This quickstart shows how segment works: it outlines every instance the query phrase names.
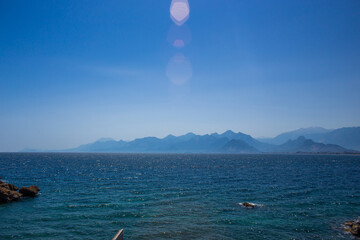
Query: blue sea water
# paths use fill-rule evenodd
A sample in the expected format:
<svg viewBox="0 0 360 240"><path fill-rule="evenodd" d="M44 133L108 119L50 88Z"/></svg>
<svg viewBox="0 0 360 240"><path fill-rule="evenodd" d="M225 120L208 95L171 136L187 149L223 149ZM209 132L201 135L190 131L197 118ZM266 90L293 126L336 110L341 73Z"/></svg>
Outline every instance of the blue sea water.
<svg viewBox="0 0 360 240"><path fill-rule="evenodd" d="M0 205L0 239L111 239L120 228L125 230L125 239L352 239L353 237L344 231L342 224L346 220L355 219L360 216L360 156L324 155L222 155L190 154L97 154L63 153L1 153L0 158L0 176L3 180L18 186L29 185L38 185L42 194L32 199L24 199L18 202ZM246 201L258 204L255 209L246 209L238 204Z"/></svg>

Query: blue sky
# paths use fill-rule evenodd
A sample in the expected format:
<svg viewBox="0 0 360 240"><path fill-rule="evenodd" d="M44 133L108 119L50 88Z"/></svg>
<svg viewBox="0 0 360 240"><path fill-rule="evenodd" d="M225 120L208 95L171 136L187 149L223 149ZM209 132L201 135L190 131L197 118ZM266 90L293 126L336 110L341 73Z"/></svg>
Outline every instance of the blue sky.
<svg viewBox="0 0 360 240"><path fill-rule="evenodd" d="M170 0L63 1L0 1L0 151L16 151L24 148L57 149L72 147L104 137L129 140L139 137L150 136L164 137L169 134L179 135L191 132L201 134L224 131L230 129L243 132L256 137L271 137L281 132L302 127L317 126L332 128L360 125L360 1L356 0L284 0L264 1L250 0L189 0L190 18L180 29L185 29L187 41L183 48L175 48L169 43L170 29L178 29L172 21L169 14ZM179 83L172 81L168 73L175 56L180 55L185 59L186 67L178 70L179 75L187 71L189 78Z"/></svg>

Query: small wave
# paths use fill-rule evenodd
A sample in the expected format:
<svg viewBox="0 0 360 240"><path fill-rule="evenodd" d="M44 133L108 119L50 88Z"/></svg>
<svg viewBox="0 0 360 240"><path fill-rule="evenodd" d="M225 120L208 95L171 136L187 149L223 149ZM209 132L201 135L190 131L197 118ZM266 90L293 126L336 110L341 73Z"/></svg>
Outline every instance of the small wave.
<svg viewBox="0 0 360 240"><path fill-rule="evenodd" d="M70 208L98 208L107 207L111 205L109 204L99 204L95 205L89 204L83 204L81 205L68 205L65 207Z"/></svg>

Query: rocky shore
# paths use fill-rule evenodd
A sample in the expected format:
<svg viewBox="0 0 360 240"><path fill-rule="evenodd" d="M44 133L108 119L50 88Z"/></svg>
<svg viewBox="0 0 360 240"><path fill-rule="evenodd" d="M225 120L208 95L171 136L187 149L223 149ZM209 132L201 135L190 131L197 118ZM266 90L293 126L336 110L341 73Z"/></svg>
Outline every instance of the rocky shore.
<svg viewBox="0 0 360 240"><path fill-rule="evenodd" d="M19 189L18 187L12 184L6 183L0 180L0 204L2 203L6 203L16 201L23 197L35 197L38 193L40 190L37 186L33 186L25 187L25 186Z"/></svg>

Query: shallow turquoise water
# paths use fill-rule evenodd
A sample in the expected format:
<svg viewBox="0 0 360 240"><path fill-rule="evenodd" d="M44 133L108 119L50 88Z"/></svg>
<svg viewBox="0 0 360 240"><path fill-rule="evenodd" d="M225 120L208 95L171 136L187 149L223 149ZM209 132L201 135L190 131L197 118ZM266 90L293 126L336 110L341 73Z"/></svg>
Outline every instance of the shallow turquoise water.
<svg viewBox="0 0 360 240"><path fill-rule="evenodd" d="M0 158L0 175L4 180L19 186L35 184L41 188L41 195L36 198L0 206L0 239L111 239L120 228L125 229L125 239L353 239L350 235L344 232L341 224L346 220L360 217L360 156L280 155L247 155L119 154L9 153L1 153ZM238 204L247 201L259 204L255 209L245 209Z"/></svg>

